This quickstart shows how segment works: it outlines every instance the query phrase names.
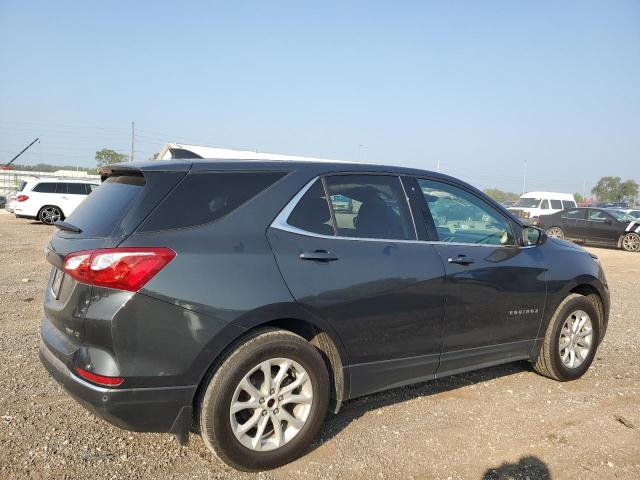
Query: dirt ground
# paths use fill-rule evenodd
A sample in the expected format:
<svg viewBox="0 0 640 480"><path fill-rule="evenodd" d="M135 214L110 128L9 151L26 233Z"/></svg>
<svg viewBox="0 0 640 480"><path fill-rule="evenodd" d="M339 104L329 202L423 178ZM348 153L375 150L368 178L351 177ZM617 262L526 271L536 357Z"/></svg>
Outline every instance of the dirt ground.
<svg viewBox="0 0 640 480"><path fill-rule="evenodd" d="M256 475L263 479L336 478L437 478L446 479L543 478L566 479L640 478L640 255L613 249L593 249L605 267L612 294L612 307L609 331L589 372L581 380L562 384L536 375L526 362L516 363L395 390L348 402L338 416L330 414L319 438L304 457L285 467ZM49 270L43 252L53 228L16 218L1 211L0 216L0 478L256 478L233 470L212 457L199 437L192 434L189 446L182 448L169 435L130 433L97 419L69 398L47 374L37 357L43 291Z"/></svg>

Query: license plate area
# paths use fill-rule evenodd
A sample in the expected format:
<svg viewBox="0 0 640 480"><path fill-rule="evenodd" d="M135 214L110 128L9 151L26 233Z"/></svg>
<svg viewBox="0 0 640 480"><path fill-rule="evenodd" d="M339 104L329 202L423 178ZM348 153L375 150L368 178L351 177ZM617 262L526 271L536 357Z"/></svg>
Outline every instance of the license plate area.
<svg viewBox="0 0 640 480"><path fill-rule="evenodd" d="M59 269L54 267L53 280L52 279L51 292L56 300L57 298L58 300L61 285L64 276L64 272L60 271Z"/></svg>

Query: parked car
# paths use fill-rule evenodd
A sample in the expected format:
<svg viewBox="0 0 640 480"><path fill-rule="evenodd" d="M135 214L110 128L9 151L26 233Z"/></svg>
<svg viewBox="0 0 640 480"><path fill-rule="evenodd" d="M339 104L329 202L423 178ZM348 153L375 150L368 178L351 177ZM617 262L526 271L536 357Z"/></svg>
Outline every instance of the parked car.
<svg viewBox="0 0 640 480"><path fill-rule="evenodd" d="M15 190L13 190L6 195L6 199L4 207L9 213L13 213L13 208L17 199L17 194Z"/></svg>
<svg viewBox="0 0 640 480"><path fill-rule="evenodd" d="M172 160L114 165L101 170L106 181L57 227L46 252L52 268L45 295L39 356L50 373L70 394L97 415L124 429L174 433L184 445L194 423L208 448L228 464L243 470L266 470L296 459L318 434L328 408L337 413L345 401L374 392L516 360L529 360L538 373L559 381L576 380L586 372L607 329L610 299L604 272L595 257L573 243L550 238L538 227L526 226L479 190L455 178L422 170L337 162ZM345 198L358 207L356 215L344 210Z"/></svg>
<svg viewBox="0 0 640 480"><path fill-rule="evenodd" d="M526 223L532 223L534 219L542 215L549 215L564 209L576 207L576 203L573 195L571 194L552 192L530 192L522 195L512 208L511 206L508 210L521 219Z"/></svg>
<svg viewBox="0 0 640 480"><path fill-rule="evenodd" d="M554 238L573 240L579 242L585 242L613 246L635 252L640 251L640 220L633 216L617 210L598 208L576 208L562 211L552 215L538 217L536 224L547 229L548 235Z"/></svg>
<svg viewBox="0 0 640 480"><path fill-rule="evenodd" d="M37 178L24 181L17 193L16 200L12 207L16 217L37 219L46 224L52 224L69 216L99 184L95 181L77 180L63 180L48 178Z"/></svg>
<svg viewBox="0 0 640 480"><path fill-rule="evenodd" d="M7 199L6 196L2 195L0 195L0 208L4 208L6 204Z"/></svg>

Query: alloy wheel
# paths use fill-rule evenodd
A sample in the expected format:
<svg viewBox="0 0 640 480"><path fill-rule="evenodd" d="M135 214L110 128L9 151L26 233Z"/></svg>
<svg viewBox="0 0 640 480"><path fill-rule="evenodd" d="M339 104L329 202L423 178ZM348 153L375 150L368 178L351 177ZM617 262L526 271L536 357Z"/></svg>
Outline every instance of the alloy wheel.
<svg viewBox="0 0 640 480"><path fill-rule="evenodd" d="M640 237L638 234L632 233L624 236L622 242L623 248L628 251L632 251L634 252L640 250Z"/></svg>
<svg viewBox="0 0 640 480"><path fill-rule="evenodd" d="M560 228L556 227L551 227L548 231L548 236L554 238L561 239L565 238L563 232Z"/></svg>
<svg viewBox="0 0 640 480"><path fill-rule="evenodd" d="M53 224L61 218L61 214L59 210L55 207L46 207L41 211L40 218L43 223L51 225Z"/></svg>
<svg viewBox="0 0 640 480"><path fill-rule="evenodd" d="M561 329L559 341L559 351L561 360L565 367L572 369L579 367L587 358L592 347L593 341L593 327L591 319L587 313L582 310L577 310L570 314L565 321Z"/></svg>
<svg viewBox="0 0 640 480"><path fill-rule="evenodd" d="M268 451L281 447L293 439L303 428L310 414L313 400L313 387L309 375L299 363L287 358L274 358L262 362L250 370L239 383L234 392L230 407L230 419L232 430L236 438L246 447L255 451Z"/></svg>

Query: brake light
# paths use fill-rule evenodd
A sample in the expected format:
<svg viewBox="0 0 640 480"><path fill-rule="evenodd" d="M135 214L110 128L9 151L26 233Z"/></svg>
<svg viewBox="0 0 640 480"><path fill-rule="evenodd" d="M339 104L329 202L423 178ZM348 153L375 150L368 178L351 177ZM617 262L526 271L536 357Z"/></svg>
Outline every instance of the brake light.
<svg viewBox="0 0 640 480"><path fill-rule="evenodd" d="M90 372L79 367L76 367L75 371L79 376L96 384L104 386L118 386L122 384L126 380L122 377L112 377L100 375Z"/></svg>
<svg viewBox="0 0 640 480"><path fill-rule="evenodd" d="M16 198L16 199L18 202L22 202L28 200L29 198L29 196L25 195L18 195Z"/></svg>
<svg viewBox="0 0 640 480"><path fill-rule="evenodd" d="M160 247L127 247L122 248L101 249L75 252L66 256L63 263L63 269L65 273L80 282L93 285L136 292L140 289L175 257L176 253L171 249Z"/></svg>

